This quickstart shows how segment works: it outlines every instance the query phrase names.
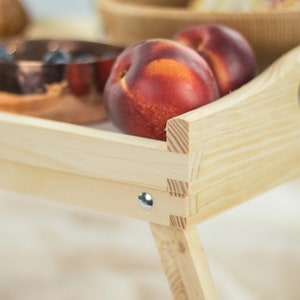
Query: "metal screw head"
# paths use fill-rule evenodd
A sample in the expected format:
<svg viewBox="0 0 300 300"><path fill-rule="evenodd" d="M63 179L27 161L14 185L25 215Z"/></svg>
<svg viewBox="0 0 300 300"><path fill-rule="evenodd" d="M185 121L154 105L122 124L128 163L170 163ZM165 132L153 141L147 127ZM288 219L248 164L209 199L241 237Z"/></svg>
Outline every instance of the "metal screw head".
<svg viewBox="0 0 300 300"><path fill-rule="evenodd" d="M146 210L150 210L152 208L153 204L153 200L152 196L149 193L143 192L141 193L140 193L138 197L139 203L142 208Z"/></svg>

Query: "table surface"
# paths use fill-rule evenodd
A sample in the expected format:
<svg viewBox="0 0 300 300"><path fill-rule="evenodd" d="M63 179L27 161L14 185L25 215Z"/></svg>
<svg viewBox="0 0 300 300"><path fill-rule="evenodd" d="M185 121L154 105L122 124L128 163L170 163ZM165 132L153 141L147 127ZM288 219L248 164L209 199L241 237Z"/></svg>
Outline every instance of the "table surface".
<svg viewBox="0 0 300 300"><path fill-rule="evenodd" d="M128 299L132 300L171 299L166 280L163 274L148 225L144 222L97 213L73 207L51 203L42 199L32 198L7 191L0 190L0 299L19 300L52 299L65 300ZM214 281L221 300L268 300L297 300L300 293L298 281L300 273L300 219L298 213L300 209L300 179L285 184L211 219L197 226L210 264ZM35 20L25 34L33 38L73 38L87 40L103 40L104 36L100 24L96 20L70 19L60 20Z"/></svg>

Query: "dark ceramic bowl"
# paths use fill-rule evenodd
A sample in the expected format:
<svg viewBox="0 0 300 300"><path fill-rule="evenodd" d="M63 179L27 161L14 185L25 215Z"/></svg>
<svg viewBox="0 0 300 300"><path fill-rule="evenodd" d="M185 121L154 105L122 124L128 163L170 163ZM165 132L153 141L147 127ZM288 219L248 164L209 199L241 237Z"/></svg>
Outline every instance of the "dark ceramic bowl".
<svg viewBox="0 0 300 300"><path fill-rule="evenodd" d="M105 114L102 103L102 92L112 66L122 48L102 43L81 41L61 40L30 40L26 41L8 41L1 44L13 58L13 62L0 62L0 110L57 120L81 124L95 122L104 118ZM45 63L45 54L55 50L59 50L69 54L71 58L70 62L60 63Z"/></svg>

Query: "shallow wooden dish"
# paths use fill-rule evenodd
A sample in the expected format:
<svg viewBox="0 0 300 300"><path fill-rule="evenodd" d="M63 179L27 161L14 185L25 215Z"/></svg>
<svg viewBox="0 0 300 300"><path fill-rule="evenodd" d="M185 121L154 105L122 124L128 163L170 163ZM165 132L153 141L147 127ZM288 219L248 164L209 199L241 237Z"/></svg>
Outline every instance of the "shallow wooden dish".
<svg viewBox="0 0 300 300"><path fill-rule="evenodd" d="M198 223L287 181L300 176L300 105L299 101L300 65L300 45L287 53L249 83L219 100L170 120L167 125L167 141L159 141L76 125L7 113L0 113L0 187L42 198L135 218L149 222L162 262L174 299L209 300L217 299L196 227Z"/></svg>
<svg viewBox="0 0 300 300"><path fill-rule="evenodd" d="M139 39L158 37L171 38L175 32L181 28L197 24L211 22L216 22L230 26L240 31L249 39L255 50L258 59L262 68L268 65L281 55L292 48L300 44L300 9L269 12L259 12L253 13L249 12L203 13L187 9L188 0L178 0L176 1L164 0L159 1L155 0L96 0L97 2L102 23L109 41L110 42L122 45L127 45Z"/></svg>

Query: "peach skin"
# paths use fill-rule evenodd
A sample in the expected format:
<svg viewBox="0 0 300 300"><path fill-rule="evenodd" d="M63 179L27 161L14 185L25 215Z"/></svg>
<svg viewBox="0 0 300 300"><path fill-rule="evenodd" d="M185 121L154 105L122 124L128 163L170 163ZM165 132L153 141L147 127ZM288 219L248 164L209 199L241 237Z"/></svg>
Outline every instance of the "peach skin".
<svg viewBox="0 0 300 300"><path fill-rule="evenodd" d="M180 31L173 37L174 40L192 48L204 58L210 66L217 81L221 96L229 93L252 79L257 73L257 66L255 54L250 44L242 34L235 30L223 25L215 24L206 24L187 28Z"/></svg>
<svg viewBox="0 0 300 300"><path fill-rule="evenodd" d="M204 59L193 50L188 47L174 41L165 39L152 39L137 42L125 49L116 60L104 89L104 104L109 117L114 124L124 132L133 135L162 140L166 138L165 128L167 120L173 117L206 104L218 98L219 94L216 81L210 68Z"/></svg>

